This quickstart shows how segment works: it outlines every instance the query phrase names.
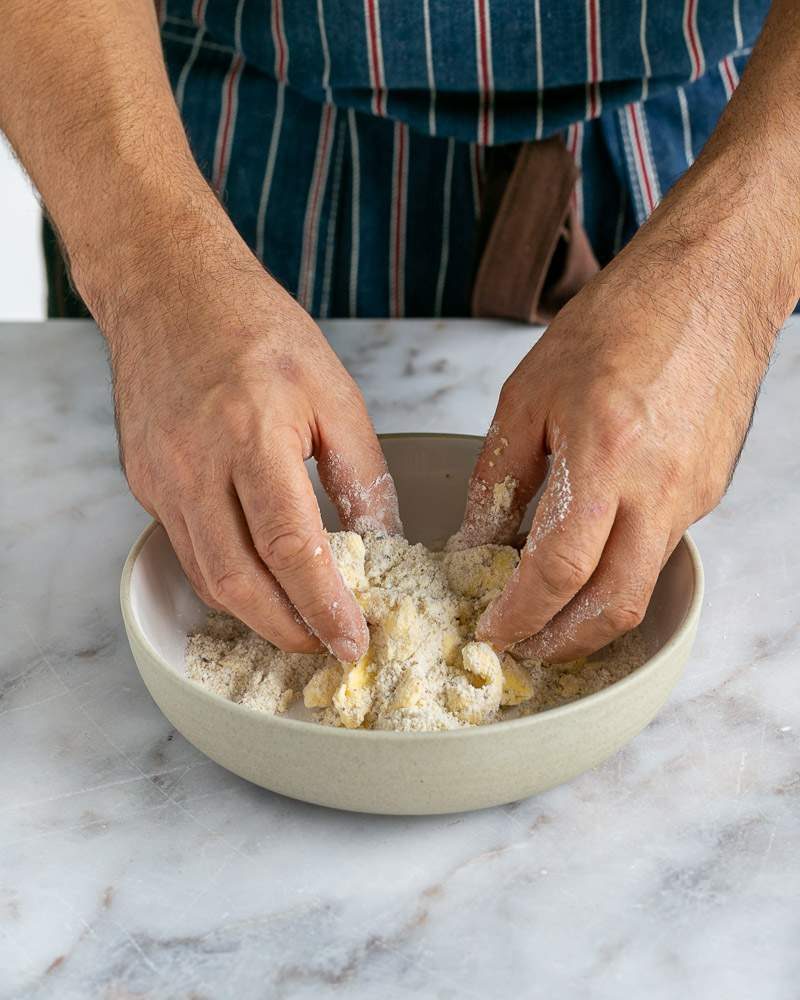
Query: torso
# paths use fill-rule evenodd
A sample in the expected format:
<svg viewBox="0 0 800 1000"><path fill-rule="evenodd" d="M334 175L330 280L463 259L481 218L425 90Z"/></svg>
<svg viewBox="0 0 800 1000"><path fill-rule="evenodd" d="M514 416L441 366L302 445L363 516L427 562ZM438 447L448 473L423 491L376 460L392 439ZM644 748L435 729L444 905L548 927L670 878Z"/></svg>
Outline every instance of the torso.
<svg viewBox="0 0 800 1000"><path fill-rule="evenodd" d="M526 141L560 132L583 172L574 197L598 259L604 264L630 236L702 147L737 81L770 0L390 0L166 0L161 0L162 34L169 71L198 161L222 196L239 231L274 274L316 315L464 315L474 272L476 218L480 214L485 144Z"/></svg>

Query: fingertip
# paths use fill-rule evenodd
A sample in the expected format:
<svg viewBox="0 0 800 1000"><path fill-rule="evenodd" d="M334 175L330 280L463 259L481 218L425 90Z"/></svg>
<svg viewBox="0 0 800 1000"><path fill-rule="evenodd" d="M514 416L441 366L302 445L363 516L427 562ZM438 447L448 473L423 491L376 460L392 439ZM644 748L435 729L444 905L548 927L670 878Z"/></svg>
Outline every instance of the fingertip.
<svg viewBox="0 0 800 1000"><path fill-rule="evenodd" d="M355 662L365 655L369 646L370 637L368 628L362 614L360 622L354 623L355 627L343 631L328 641L323 640L331 653L339 660L345 662Z"/></svg>
<svg viewBox="0 0 800 1000"><path fill-rule="evenodd" d="M328 648L333 655L340 661L349 663L357 661L367 650L361 648L354 640L347 638L339 637L331 641Z"/></svg>
<svg viewBox="0 0 800 1000"><path fill-rule="evenodd" d="M325 634L318 633L322 642L332 655L344 662L354 662L361 658L367 651L370 639L369 629L363 613L354 596L339 575L337 580L338 588L338 595L329 605L330 616L326 623Z"/></svg>

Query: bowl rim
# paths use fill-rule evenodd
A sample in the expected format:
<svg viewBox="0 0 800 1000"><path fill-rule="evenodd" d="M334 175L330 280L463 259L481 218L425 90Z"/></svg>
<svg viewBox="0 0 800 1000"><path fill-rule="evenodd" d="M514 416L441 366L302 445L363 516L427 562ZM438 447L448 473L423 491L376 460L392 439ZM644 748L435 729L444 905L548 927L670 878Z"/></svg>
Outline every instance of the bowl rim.
<svg viewBox="0 0 800 1000"><path fill-rule="evenodd" d="M410 732L389 730L355 729L327 726L314 722L266 713L227 699L206 689L172 667L151 643L133 611L131 595L131 582L134 565L150 536L163 525L154 519L140 534L132 546L123 567L120 583L120 605L129 640L133 637L157 666L175 680L191 696L198 697L214 708L260 719L264 725L288 726L287 736L293 731L306 732L319 738L406 741L413 736L415 744L421 740L472 739L537 725L545 716L549 719L566 716L614 698L624 689L642 684L650 674L656 672L687 633L691 632L699 620L705 588L705 575L698 548L687 530L678 543L686 545L693 571L693 593L685 615L671 636L657 652L629 674L599 691L567 703L522 717L478 726L465 726L450 730ZM378 440L434 438L482 441L481 435L427 432L393 432L377 434Z"/></svg>

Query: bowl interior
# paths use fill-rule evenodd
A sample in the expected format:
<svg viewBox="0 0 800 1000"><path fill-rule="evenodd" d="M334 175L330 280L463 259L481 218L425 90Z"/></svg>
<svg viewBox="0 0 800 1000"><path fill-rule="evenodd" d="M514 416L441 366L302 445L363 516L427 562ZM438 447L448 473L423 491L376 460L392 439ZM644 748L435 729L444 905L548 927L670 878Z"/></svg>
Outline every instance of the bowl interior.
<svg viewBox="0 0 800 1000"><path fill-rule="evenodd" d="M469 476L482 440L468 436L397 435L381 438L386 457L396 484L407 538L438 548L460 524ZM184 673L184 654L187 632L201 624L207 611L195 595L183 573L164 530L159 526L147 536L133 564L130 580L130 606L134 619L153 650L177 673ZM660 576L642 627L651 655L663 646L686 618L695 589L694 565L686 540L679 544ZM333 531L339 527L337 514L321 487L314 466L310 462L309 470L326 527Z"/></svg>

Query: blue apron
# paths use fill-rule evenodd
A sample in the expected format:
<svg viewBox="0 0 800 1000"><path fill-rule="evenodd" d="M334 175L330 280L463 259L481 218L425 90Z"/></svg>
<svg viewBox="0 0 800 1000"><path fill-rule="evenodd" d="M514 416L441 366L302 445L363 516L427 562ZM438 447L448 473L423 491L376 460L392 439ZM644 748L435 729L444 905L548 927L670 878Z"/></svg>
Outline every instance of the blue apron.
<svg viewBox="0 0 800 1000"><path fill-rule="evenodd" d="M769 7L769 0L367 0L164 0L158 6L166 64L195 156L243 236L273 274L316 316L455 316L467 314L476 261L476 223L481 207L485 147L562 134L583 175L574 192L578 210L601 266L620 249L701 150L733 90Z"/></svg>

